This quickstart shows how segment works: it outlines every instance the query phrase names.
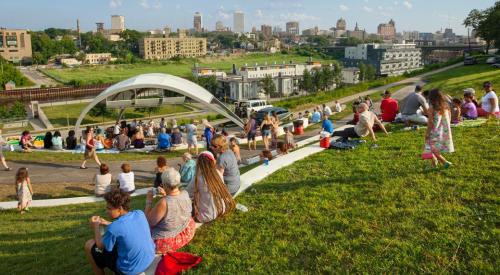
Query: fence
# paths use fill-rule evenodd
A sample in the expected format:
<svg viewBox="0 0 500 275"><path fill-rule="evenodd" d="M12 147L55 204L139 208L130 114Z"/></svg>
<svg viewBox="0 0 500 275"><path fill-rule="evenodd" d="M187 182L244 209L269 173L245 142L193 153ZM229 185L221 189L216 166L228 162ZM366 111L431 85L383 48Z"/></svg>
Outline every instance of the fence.
<svg viewBox="0 0 500 275"><path fill-rule="evenodd" d="M9 104L17 101L25 103L28 103L32 101L46 102L67 100L92 97L95 97L111 85L112 84L102 84L98 85L91 85L79 87L57 87L47 88L25 89L20 89L0 92L0 104Z"/></svg>

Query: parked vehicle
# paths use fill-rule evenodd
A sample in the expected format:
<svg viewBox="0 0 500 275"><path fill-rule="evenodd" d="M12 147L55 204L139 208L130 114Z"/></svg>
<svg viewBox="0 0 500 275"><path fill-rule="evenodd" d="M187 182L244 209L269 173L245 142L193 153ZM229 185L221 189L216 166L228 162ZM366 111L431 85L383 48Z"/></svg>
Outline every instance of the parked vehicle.
<svg viewBox="0 0 500 275"><path fill-rule="evenodd" d="M239 101L235 103L235 114L242 118L248 118L252 112L253 111L257 112L258 111L265 108L272 107L272 105L268 104L266 100L263 100L257 99L255 100L247 100Z"/></svg>
<svg viewBox="0 0 500 275"><path fill-rule="evenodd" d="M495 64L499 62L500 62L500 59L497 57L493 56L488 58L487 57L486 64Z"/></svg>
<svg viewBox="0 0 500 275"><path fill-rule="evenodd" d="M494 64L490 65L495 68L500 68L500 63L496 63Z"/></svg>
<svg viewBox="0 0 500 275"><path fill-rule="evenodd" d="M473 65L477 64L477 62L476 58L471 56L468 56L464 58L464 65Z"/></svg>
<svg viewBox="0 0 500 275"><path fill-rule="evenodd" d="M287 110L287 109L280 107L268 107L258 111L256 114L256 119L257 125L260 125L262 122L266 113L270 115L274 110L278 116L281 122L291 116L292 113Z"/></svg>

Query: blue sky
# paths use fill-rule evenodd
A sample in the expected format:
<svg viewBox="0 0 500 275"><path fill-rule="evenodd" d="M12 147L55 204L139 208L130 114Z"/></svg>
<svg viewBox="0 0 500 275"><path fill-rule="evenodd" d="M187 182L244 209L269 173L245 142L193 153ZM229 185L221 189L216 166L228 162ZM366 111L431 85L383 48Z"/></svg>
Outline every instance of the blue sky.
<svg viewBox="0 0 500 275"><path fill-rule="evenodd" d="M253 25L260 29L260 24L279 25L284 29L285 22L295 20L299 21L301 30L315 26L325 29L334 26L337 19L341 17L347 19L348 29L353 29L356 21L369 32L376 32L377 24L395 19L397 31L416 30L423 32L433 32L442 28L452 27L457 34L467 34L466 29L460 24L472 8L482 9L492 6L496 0L301 0L243 0L185 0L181 1L163 0L0 0L0 27L40 30L50 27L69 28L76 28L76 18L80 19L82 29L86 31L95 29L95 22L105 22L105 28L110 27L110 15L115 14L125 15L126 28L145 30L169 26L173 28L193 28L193 13L199 10L203 15L203 25L210 30L215 29L215 22L219 20L232 28L232 14L236 9L245 12L245 30L250 31Z"/></svg>

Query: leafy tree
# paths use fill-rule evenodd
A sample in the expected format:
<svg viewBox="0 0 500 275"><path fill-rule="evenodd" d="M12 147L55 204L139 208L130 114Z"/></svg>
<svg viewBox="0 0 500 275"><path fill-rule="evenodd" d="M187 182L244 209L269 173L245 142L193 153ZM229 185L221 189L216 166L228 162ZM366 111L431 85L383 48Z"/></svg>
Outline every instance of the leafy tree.
<svg viewBox="0 0 500 275"><path fill-rule="evenodd" d="M341 86L342 82L342 66L338 63L334 63L333 66L333 71L334 83L335 83L337 87Z"/></svg>
<svg viewBox="0 0 500 275"><path fill-rule="evenodd" d="M366 69L365 76L366 80L370 81L375 79L376 77L376 70L374 66L370 64L369 63L366 67Z"/></svg>
<svg viewBox="0 0 500 275"><path fill-rule="evenodd" d="M105 116L110 116L114 114L115 114L114 110L110 109L107 108L105 104L98 104L89 111L89 115L94 117Z"/></svg>
<svg viewBox="0 0 500 275"><path fill-rule="evenodd" d="M17 101L11 106L10 112L12 115L12 117L24 117L26 116L26 112L24 106L25 105L21 102Z"/></svg>
<svg viewBox="0 0 500 275"><path fill-rule="evenodd" d="M320 47L325 47L329 45L330 43L329 39L327 37L323 36L312 36L307 39L308 42L315 44Z"/></svg>
<svg viewBox="0 0 500 275"><path fill-rule="evenodd" d="M339 40L338 45L343 46L355 46L364 42L360 39L353 37L349 37L344 39Z"/></svg>
<svg viewBox="0 0 500 275"><path fill-rule="evenodd" d="M319 90L322 90L322 88L324 85L323 83L324 79L322 75L321 69L317 68L315 68L312 70L313 88L313 92L315 92Z"/></svg>
<svg viewBox="0 0 500 275"><path fill-rule="evenodd" d="M314 87L312 76L308 69L304 69L302 80L300 80L299 85L300 89L306 91L306 93L312 92L313 90L313 85Z"/></svg>
<svg viewBox="0 0 500 275"><path fill-rule="evenodd" d="M264 94L265 94L269 97L272 97L276 95L276 86L273 79L271 75L266 75L260 82L261 89L263 90Z"/></svg>
<svg viewBox="0 0 500 275"><path fill-rule="evenodd" d="M20 73L15 67L0 56L0 90L4 90L4 86L7 82L11 81L15 82L16 86L25 86L31 84L29 80Z"/></svg>
<svg viewBox="0 0 500 275"><path fill-rule="evenodd" d="M213 94L214 94L217 92L218 84L217 80L215 76L210 76L208 77L200 77L196 79L197 84L201 86Z"/></svg>
<svg viewBox="0 0 500 275"><path fill-rule="evenodd" d="M466 18L463 23L467 27L472 27L476 32L478 36L485 40L487 47L487 52L488 52L494 40L496 46L499 47L500 45L500 1L497 1L494 6L484 10L473 9Z"/></svg>
<svg viewBox="0 0 500 275"><path fill-rule="evenodd" d="M359 75L359 79L360 81L364 81L366 78L366 68L367 70L365 63L361 62L360 62L358 66L359 70L360 70Z"/></svg>

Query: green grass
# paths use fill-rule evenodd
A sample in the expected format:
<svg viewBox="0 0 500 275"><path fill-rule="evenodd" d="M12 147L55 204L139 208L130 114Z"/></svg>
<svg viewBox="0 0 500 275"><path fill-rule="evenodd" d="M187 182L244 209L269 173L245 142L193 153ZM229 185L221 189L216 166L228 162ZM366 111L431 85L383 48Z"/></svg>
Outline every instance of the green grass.
<svg viewBox="0 0 500 275"><path fill-rule="evenodd" d="M480 98L484 93L482 88L483 82L488 81L492 82L494 88L496 87L500 87L500 69L493 68L489 65L485 64L476 64L478 65L464 66L456 68L430 76L425 79L431 83L424 87L425 89L438 88L442 89L446 93L453 97L461 98L463 95L463 89L468 88L474 88L476 92L476 98Z"/></svg>
<svg viewBox="0 0 500 275"><path fill-rule="evenodd" d="M178 62L167 61L161 62L154 62L150 64L145 63L120 65L92 66L76 68L62 69L48 69L42 70L42 72L60 82L64 83L68 83L73 80L82 81L82 84L103 83L114 83L140 74L149 73L165 73L183 77L190 77L193 66L196 62L201 66L211 67L227 71L231 69L233 63L240 67L245 64L252 65L256 63L263 64L268 61L269 65L275 61L278 63L293 61L299 63L305 63L309 57L292 54L250 54L239 57L227 57L192 59L185 59Z"/></svg>
<svg viewBox="0 0 500 275"><path fill-rule="evenodd" d="M42 108L45 114L54 127L66 127L68 124L68 117L69 119L69 125L75 125L78 118L81 112L89 103L75 103L77 104L60 105L45 107ZM165 115L192 111L193 110L183 105L165 105L158 108L157 112L151 112L151 116ZM82 124L93 124L107 122L115 122L117 117L117 112L113 111L110 115L95 117L88 115L84 118ZM150 114L147 112L140 112L132 108L126 108L122 119L133 119L148 118Z"/></svg>
<svg viewBox="0 0 500 275"><path fill-rule="evenodd" d="M370 149L369 143L351 151L328 150L307 158L277 172L254 186L238 197L237 201L249 207L249 213L235 212L225 218L199 229L190 245L182 250L203 256L202 266L189 273L210 274L238 274L242 273L271 274L400 273L499 273L500 235L498 228L500 208L498 173L500 152L497 121L480 127L452 129L457 152L447 156L455 165L451 170L426 171L428 163L420 159L424 132L396 132L387 137L380 136L377 149ZM104 215L104 203L48 208L33 208L30 214L20 215L13 210L4 211L0 220L0 269L9 274L90 274L82 248L84 241L92 237L92 232L88 226L88 218L94 214ZM133 208L143 209L144 197L134 197Z"/></svg>

